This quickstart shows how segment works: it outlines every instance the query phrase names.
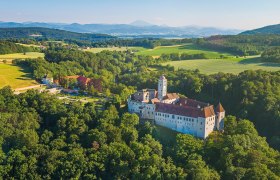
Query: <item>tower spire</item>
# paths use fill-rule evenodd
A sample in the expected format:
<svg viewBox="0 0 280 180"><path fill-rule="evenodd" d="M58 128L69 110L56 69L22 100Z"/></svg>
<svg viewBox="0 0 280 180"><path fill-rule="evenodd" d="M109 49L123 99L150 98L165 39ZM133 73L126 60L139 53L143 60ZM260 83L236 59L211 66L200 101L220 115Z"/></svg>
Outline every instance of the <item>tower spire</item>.
<svg viewBox="0 0 280 180"><path fill-rule="evenodd" d="M163 99L167 94L167 80L163 74L162 77L161 75L158 81L158 98L161 102Z"/></svg>

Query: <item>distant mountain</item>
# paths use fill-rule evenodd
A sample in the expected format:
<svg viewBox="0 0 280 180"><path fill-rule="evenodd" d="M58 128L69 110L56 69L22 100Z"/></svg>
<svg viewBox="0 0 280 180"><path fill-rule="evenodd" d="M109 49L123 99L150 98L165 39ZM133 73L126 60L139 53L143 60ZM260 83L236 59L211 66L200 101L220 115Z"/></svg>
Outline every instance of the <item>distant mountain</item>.
<svg viewBox="0 0 280 180"><path fill-rule="evenodd" d="M273 25L267 26L260 28L256 29L243 32L241 34L245 35L249 35L264 34L280 34L280 24L276 24L278 25Z"/></svg>
<svg viewBox="0 0 280 180"><path fill-rule="evenodd" d="M180 38L187 37L203 37L215 35L233 35L237 34L241 32L240 30L223 29L208 27L200 27L192 26L180 27L160 26L151 24L144 21L139 20L129 24L81 24L75 23L71 24L51 23L25 22L27 23L4 22L0 22L0 28L23 27L38 27L51 28L81 33L99 33L112 35L122 37L176 37Z"/></svg>
<svg viewBox="0 0 280 180"><path fill-rule="evenodd" d="M140 27L154 26L154 25L147 22L140 20L136 20L138 21L135 21L131 23L130 24L130 25Z"/></svg>
<svg viewBox="0 0 280 180"><path fill-rule="evenodd" d="M15 27L11 28L0 28L0 39L15 38L19 39L22 38L47 38L57 40L63 40L67 39L76 40L80 40L97 41L107 39L115 38L115 37L108 35L101 34L83 33L71 32L63 30L54 29L38 27L22 27L16 28L18 27Z"/></svg>

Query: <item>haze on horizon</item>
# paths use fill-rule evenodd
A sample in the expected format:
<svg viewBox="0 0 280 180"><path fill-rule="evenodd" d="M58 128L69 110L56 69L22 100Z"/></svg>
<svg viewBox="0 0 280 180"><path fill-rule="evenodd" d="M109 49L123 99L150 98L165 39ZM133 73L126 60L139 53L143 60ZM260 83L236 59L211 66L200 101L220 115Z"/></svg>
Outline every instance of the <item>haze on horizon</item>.
<svg viewBox="0 0 280 180"><path fill-rule="evenodd" d="M25 22L29 21L36 22L74 23L89 24L89 23L112 24L128 24L136 20L142 20L153 24L173 26L183 26L194 25L206 27L215 27L237 29L252 29L274 24L280 24L280 12L279 10L280 4L279 0L264 0L207 0L170 0L166 1L160 0L118 0L120 1L112 0L50 0L46 1L28 0L9 0L0 2L0 21L11 22Z"/></svg>

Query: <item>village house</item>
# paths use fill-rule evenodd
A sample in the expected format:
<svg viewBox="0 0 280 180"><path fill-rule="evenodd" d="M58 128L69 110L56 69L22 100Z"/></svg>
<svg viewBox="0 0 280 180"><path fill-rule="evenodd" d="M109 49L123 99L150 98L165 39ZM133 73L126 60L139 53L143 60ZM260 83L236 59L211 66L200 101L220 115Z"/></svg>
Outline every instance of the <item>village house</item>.
<svg viewBox="0 0 280 180"><path fill-rule="evenodd" d="M77 86L82 89L84 90L91 86L93 86L98 92L102 92L102 81L103 80L99 79L88 78L84 76L80 76L74 75L76 76L67 76L59 80L59 84L61 84L63 80L76 80Z"/></svg>
<svg viewBox="0 0 280 180"><path fill-rule="evenodd" d="M42 80L42 84L44 84L48 86L52 86L54 82L53 78L52 77L48 77L48 75L46 75L42 78L41 82Z"/></svg>
<svg viewBox="0 0 280 180"><path fill-rule="evenodd" d="M225 111L220 102L215 109L213 105L187 98L181 98L178 94L174 93L167 93L167 79L163 76L161 76L158 81L158 90L152 89L144 89L137 92L130 96L128 100L128 112L133 113L139 114L140 118L153 120L157 124L171 129L181 133L188 134L204 139L208 137L209 134L215 130L222 131L224 127L224 123Z"/></svg>

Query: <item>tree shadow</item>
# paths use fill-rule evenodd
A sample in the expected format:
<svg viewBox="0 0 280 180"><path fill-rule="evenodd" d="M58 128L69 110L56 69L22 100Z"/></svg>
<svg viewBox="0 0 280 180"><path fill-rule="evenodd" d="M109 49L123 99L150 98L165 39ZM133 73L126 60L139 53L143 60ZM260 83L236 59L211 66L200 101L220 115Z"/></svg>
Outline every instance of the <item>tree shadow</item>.
<svg viewBox="0 0 280 180"><path fill-rule="evenodd" d="M31 68L27 66L21 65L11 65L17 67L21 68L18 70L23 73L25 74L20 75L22 76L16 78L16 79L23 80L32 80L33 78L31 71Z"/></svg>
<svg viewBox="0 0 280 180"><path fill-rule="evenodd" d="M261 57L258 57L254 58L248 58L243 60L238 63L241 64L245 64L243 65L250 64L258 64L260 66L275 67L280 67L280 63L264 62L261 60Z"/></svg>
<svg viewBox="0 0 280 180"><path fill-rule="evenodd" d="M235 56L235 55L229 52L224 51L220 50L214 50L209 48L203 47L198 46L200 45L192 44L186 44L182 46L179 46L178 49L182 50L187 50L185 49L190 50L199 50L204 51L215 52L223 54L229 54L233 56Z"/></svg>

